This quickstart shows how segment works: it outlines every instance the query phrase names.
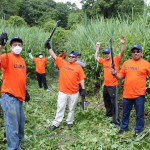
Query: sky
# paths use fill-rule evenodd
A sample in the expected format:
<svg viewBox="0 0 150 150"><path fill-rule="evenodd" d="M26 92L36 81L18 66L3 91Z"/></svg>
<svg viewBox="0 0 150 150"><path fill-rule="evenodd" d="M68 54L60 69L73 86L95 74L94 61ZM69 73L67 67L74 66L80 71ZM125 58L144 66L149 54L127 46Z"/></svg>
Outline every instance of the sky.
<svg viewBox="0 0 150 150"><path fill-rule="evenodd" d="M73 3L75 3L77 7L81 9L82 7L81 3L80 5L80 0L53 0L56 2L62 2L66 3L67 1Z"/></svg>
<svg viewBox="0 0 150 150"><path fill-rule="evenodd" d="M73 3L75 3L77 7L81 9L82 7L82 5L80 3L81 0L53 0L56 2L62 2L66 3L67 1ZM150 5L150 0L144 0L146 3Z"/></svg>

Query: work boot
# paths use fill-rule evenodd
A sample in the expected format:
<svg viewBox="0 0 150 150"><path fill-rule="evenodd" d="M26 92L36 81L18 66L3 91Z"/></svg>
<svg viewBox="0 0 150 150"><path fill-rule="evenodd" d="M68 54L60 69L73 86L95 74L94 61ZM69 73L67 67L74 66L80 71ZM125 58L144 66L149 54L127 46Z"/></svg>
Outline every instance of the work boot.
<svg viewBox="0 0 150 150"><path fill-rule="evenodd" d="M67 124L67 126L70 130L73 126L73 124Z"/></svg>
<svg viewBox="0 0 150 150"><path fill-rule="evenodd" d="M121 135L122 134L127 130L118 130L120 131L115 134L117 135Z"/></svg>
<svg viewBox="0 0 150 150"><path fill-rule="evenodd" d="M56 125L52 125L51 128L52 132L53 131L58 128L60 128L55 126Z"/></svg>

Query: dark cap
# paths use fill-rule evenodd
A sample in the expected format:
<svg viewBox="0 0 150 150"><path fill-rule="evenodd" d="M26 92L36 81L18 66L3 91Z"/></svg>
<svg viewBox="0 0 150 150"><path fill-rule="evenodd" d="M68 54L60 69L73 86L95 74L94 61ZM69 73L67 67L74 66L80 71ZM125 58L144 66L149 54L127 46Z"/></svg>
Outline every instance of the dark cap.
<svg viewBox="0 0 150 150"><path fill-rule="evenodd" d="M41 52L39 52L39 55L43 55L43 53Z"/></svg>
<svg viewBox="0 0 150 150"><path fill-rule="evenodd" d="M60 50L60 52L65 52L62 50Z"/></svg>
<svg viewBox="0 0 150 150"><path fill-rule="evenodd" d="M79 53L74 51L71 51L69 55L71 55L71 54L75 56L76 57L77 57Z"/></svg>
<svg viewBox="0 0 150 150"><path fill-rule="evenodd" d="M10 40L10 44L11 46L13 42L19 42L23 44L23 42L21 38L19 37L14 37Z"/></svg>
<svg viewBox="0 0 150 150"><path fill-rule="evenodd" d="M110 49L108 48L106 49L104 49L102 53L109 54L110 54Z"/></svg>
<svg viewBox="0 0 150 150"><path fill-rule="evenodd" d="M136 44L131 47L131 51L134 49L141 50L142 50L142 49L141 45L137 44Z"/></svg>

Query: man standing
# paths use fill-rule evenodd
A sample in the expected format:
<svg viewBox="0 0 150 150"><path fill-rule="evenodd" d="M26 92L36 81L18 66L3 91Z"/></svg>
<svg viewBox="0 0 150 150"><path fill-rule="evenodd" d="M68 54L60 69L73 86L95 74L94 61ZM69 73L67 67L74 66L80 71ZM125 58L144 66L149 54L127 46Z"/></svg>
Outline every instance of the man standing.
<svg viewBox="0 0 150 150"><path fill-rule="evenodd" d="M59 90L57 104L57 110L55 118L52 122L52 124L51 129L54 130L59 127L61 122L63 119L67 102L67 99L69 99L69 110L66 122L67 122L67 124L68 128L72 128L74 121L74 113L76 105L78 100L79 92L79 86L78 88L79 83L81 84L82 88L82 95L85 96L85 87L84 83L85 75L83 70L81 66L80 66L76 63L77 57L76 53L73 51L69 54L68 58L68 62L56 56L56 55L51 48L49 43L46 42L45 45L46 48L48 48L51 55L54 59L55 61L55 63L58 67L60 72L59 73Z"/></svg>
<svg viewBox="0 0 150 150"><path fill-rule="evenodd" d="M44 87L44 88L46 91L50 91L48 88L46 80L45 66L47 61L51 59L51 56L47 57L43 57L43 53L41 52L39 53L39 57L37 58L32 56L31 51L32 50L27 51L29 52L29 56L31 59L32 60L35 62L36 68L37 79L39 88L42 89L42 83Z"/></svg>
<svg viewBox="0 0 150 150"><path fill-rule="evenodd" d="M118 81L111 73L112 64L111 63L111 58L110 49L108 48L104 50L103 51L104 56L105 58L98 57L98 55L100 47L100 43L98 42L97 41L95 57L98 62L103 65L104 71L104 80L103 97L104 103L106 110L106 116L112 117L112 122L117 125L119 124L119 118L118 113L115 113L118 106L115 106L116 97L118 93L116 93L117 91ZM116 56L114 57L114 61L116 72L118 72L121 60L124 53L125 45L125 39L123 35L120 40L122 47L120 53Z"/></svg>
<svg viewBox="0 0 150 150"><path fill-rule="evenodd" d="M20 55L20 54L22 50L23 42L21 38L19 37L13 37L10 41L10 46L11 52L0 55L0 61L3 77L3 81L1 90L2 94L1 101L1 105L4 112L5 129L6 133L7 144L7 150L17 150L19 149L20 143L23 137L24 133L25 118L24 113L23 102L25 98L26 86L26 65L24 60ZM7 40L7 34L6 33L2 33L0 41L0 54L3 46L5 46Z"/></svg>
<svg viewBox="0 0 150 150"><path fill-rule="evenodd" d="M135 133L137 133L137 134L143 131L144 129L144 109L145 97L146 91L145 93L146 87L146 79L147 75L150 79L150 63L142 58L142 49L141 45L137 44L135 46L134 44L131 48L132 59L130 59L124 62L120 71L118 72L120 73L116 73L114 69L112 69L112 74L119 80L124 78L124 82L123 99L123 110L122 119L120 127L120 130L118 134L122 134L123 132L128 130L129 119L133 104L135 106L136 114L136 118Z"/></svg>

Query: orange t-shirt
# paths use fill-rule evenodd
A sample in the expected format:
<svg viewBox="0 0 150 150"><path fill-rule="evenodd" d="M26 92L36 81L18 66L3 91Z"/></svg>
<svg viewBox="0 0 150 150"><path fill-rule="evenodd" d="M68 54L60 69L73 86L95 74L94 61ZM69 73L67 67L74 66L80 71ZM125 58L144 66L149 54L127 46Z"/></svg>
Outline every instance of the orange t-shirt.
<svg viewBox="0 0 150 150"><path fill-rule="evenodd" d="M136 61L133 59L131 59L124 62L122 67L119 73L124 77L125 77L124 83L124 87L123 96L125 98L136 98L142 95L145 95L146 83L146 77L148 76L150 79L150 63L147 61L143 59Z"/></svg>
<svg viewBox="0 0 150 150"><path fill-rule="evenodd" d="M79 90L79 85L78 87L79 82L85 78L85 75L83 70L81 66L75 63L72 64L68 62L63 60L62 58L58 57L57 57L55 61L55 62L58 67L60 72L59 73L59 91L67 94L74 94L78 92Z"/></svg>
<svg viewBox="0 0 150 150"><path fill-rule="evenodd" d="M44 58L35 58L34 56L33 61L35 62L36 66L36 72L41 74L45 73L45 67L47 60L48 62L48 57Z"/></svg>
<svg viewBox="0 0 150 150"><path fill-rule="evenodd" d="M18 99L21 101L24 101L25 97L26 85L26 65L24 60L21 56L12 54L13 53L8 53L7 55L6 53L0 56L1 63L1 66L3 77L2 90L1 88L2 94L3 94L7 92L13 95Z"/></svg>
<svg viewBox="0 0 150 150"><path fill-rule="evenodd" d="M118 86L118 80L111 74L111 70L112 66L111 63L111 59L108 60L101 58L100 57L98 62L103 65L104 71L104 85L107 86ZM120 62L121 60L119 56L118 55L114 57L114 61L116 72L118 72L120 64Z"/></svg>

